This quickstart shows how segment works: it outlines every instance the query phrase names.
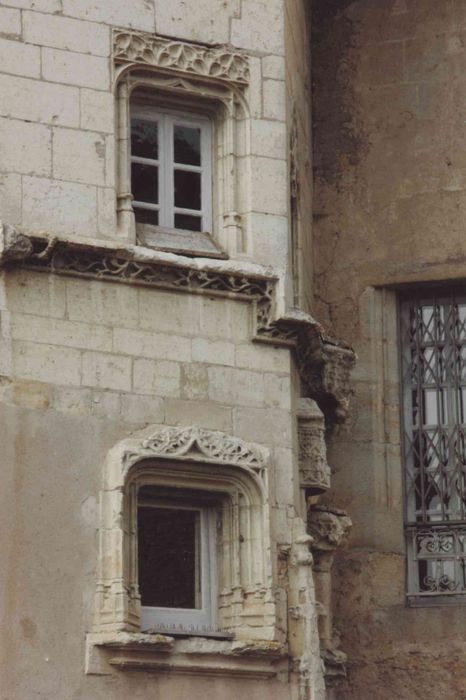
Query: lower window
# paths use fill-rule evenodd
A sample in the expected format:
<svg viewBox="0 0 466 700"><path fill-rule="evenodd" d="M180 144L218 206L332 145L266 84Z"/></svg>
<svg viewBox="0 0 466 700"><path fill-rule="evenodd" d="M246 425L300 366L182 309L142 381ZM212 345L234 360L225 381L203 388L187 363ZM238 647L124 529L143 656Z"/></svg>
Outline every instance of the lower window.
<svg viewBox="0 0 466 700"><path fill-rule="evenodd" d="M201 499L194 494L173 489L163 491L146 485L139 490L137 519L138 537L138 567L139 591L141 598L141 630L148 631L203 633L216 631L217 588L216 538L218 510L208 497Z"/></svg>

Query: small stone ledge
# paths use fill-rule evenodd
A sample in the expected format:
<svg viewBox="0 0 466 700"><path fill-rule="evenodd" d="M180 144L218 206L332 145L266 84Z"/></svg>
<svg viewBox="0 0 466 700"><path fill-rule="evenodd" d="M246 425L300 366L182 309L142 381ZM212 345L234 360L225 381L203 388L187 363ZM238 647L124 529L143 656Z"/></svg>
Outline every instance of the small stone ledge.
<svg viewBox="0 0 466 700"><path fill-rule="evenodd" d="M0 266L9 267L19 266L39 271L151 287L196 294L205 294L247 301L254 305L255 325L253 340L291 348L294 353L300 375L310 397L316 400L324 414L327 425L344 422L347 416L351 394L350 375L356 359L354 351L349 347L326 336L321 326L313 317L299 309L292 309L279 318L275 317L277 274L272 268L244 261L203 258L192 258L133 245L124 245L114 241L53 236L46 234L24 234L7 225L0 225Z"/></svg>
<svg viewBox="0 0 466 700"><path fill-rule="evenodd" d="M260 679L274 678L287 664L286 648L278 642L255 640L219 640L200 637L178 638L161 634L153 634L118 632L88 634L86 641L86 673L93 675L109 675L118 670L138 670L190 674L229 676L245 676Z"/></svg>

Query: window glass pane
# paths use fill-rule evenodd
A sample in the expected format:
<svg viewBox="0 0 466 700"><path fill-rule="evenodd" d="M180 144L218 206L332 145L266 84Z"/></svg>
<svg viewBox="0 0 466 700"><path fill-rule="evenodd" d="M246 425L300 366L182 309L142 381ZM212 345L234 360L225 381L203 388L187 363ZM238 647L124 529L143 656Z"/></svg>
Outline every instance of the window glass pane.
<svg viewBox="0 0 466 700"><path fill-rule="evenodd" d="M158 168L155 166L145 165L138 163L131 163L132 195L136 201L158 204Z"/></svg>
<svg viewBox="0 0 466 700"><path fill-rule="evenodd" d="M158 159L158 126L156 122L152 121L147 121L139 119L132 119L131 124L131 151L132 155L147 158Z"/></svg>
<svg viewBox="0 0 466 700"><path fill-rule="evenodd" d="M201 217L194 216L190 215L179 214L175 214L175 228L179 229L183 229L193 231L202 231L201 225L202 221Z"/></svg>
<svg viewBox="0 0 466 700"><path fill-rule="evenodd" d="M146 209L134 206L135 217L137 223L145 224L158 225L159 221L158 214L157 210Z"/></svg>
<svg viewBox="0 0 466 700"><path fill-rule="evenodd" d="M200 173L181 171L183 170L175 170L174 176L175 184L175 206L181 208L197 210L201 210L201 177Z"/></svg>
<svg viewBox="0 0 466 700"><path fill-rule="evenodd" d="M184 126L174 126L174 158L176 163L195 165L201 165L201 160L200 147L201 133L200 128L195 128Z"/></svg>
<svg viewBox="0 0 466 700"><path fill-rule="evenodd" d="M138 512L138 540L139 586L142 605L157 607L190 609L199 608L200 566L199 538L200 512L195 510L139 506Z"/></svg>

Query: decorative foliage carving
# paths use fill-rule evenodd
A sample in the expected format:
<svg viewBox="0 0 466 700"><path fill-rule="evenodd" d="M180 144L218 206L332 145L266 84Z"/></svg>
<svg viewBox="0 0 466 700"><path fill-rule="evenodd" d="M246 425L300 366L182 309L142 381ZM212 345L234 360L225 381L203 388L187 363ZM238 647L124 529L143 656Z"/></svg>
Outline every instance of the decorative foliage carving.
<svg viewBox="0 0 466 700"><path fill-rule="evenodd" d="M204 77L230 81L235 83L244 84L249 83L249 67L247 57L238 51L234 51L226 47L208 47L180 41L173 40L147 33L116 29L113 35L113 53L115 62L140 64L154 66L164 70L177 71L185 73L193 73Z"/></svg>
<svg viewBox="0 0 466 700"><path fill-rule="evenodd" d="M266 458L260 448L218 431L211 431L195 427L168 427L162 429L142 441L140 451L126 453L125 458L126 464L148 457L182 458L186 460L201 456L204 461L237 465L260 471L266 467Z"/></svg>
<svg viewBox="0 0 466 700"><path fill-rule="evenodd" d="M299 462L300 484L301 488L309 489L315 494L326 491L330 486L330 468L327 462L325 438L325 422L323 414L314 400L306 398L300 400L299 408L297 413L298 425Z"/></svg>
<svg viewBox="0 0 466 700"><path fill-rule="evenodd" d="M36 270L168 289L248 300L254 303L256 315L255 340L293 348L302 380L308 388L308 394L316 400L324 413L327 424L342 423L347 415L351 393L350 374L355 362L355 353L350 347L340 345L324 336L321 326L308 314L294 310L278 320L273 318L276 278L271 274L256 274L239 268L235 270L196 261L191 264L174 256L149 254L142 248L128 246L112 247L92 242L61 239L40 235L22 236L22 243L13 257L3 258Z"/></svg>

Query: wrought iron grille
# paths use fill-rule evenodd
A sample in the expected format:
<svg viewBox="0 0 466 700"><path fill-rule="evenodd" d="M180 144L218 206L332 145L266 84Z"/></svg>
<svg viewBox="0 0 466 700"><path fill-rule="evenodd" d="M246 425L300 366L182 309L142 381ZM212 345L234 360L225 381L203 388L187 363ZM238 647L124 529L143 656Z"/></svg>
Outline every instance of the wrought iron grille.
<svg viewBox="0 0 466 700"><path fill-rule="evenodd" d="M437 294L431 291L403 298L401 302L401 337L403 400L403 439L405 478L405 505L408 564L408 595L411 599L444 596L449 598L462 596L466 599L466 294L441 291Z"/></svg>

